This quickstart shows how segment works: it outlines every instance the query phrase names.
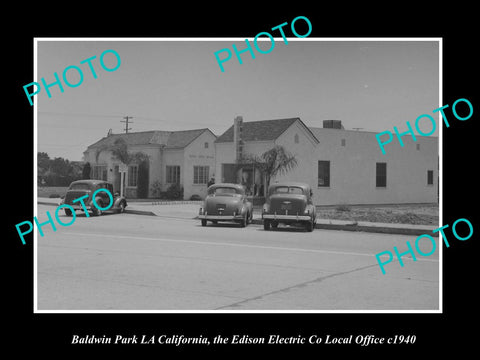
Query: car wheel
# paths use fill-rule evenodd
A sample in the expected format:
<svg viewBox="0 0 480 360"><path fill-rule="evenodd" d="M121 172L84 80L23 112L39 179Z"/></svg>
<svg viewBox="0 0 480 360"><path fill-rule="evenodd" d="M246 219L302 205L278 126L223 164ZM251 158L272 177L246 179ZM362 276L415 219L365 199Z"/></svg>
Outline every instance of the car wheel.
<svg viewBox="0 0 480 360"><path fill-rule="evenodd" d="M101 210L98 208L94 206L92 206L92 212L93 216L98 216L102 215L102 210ZM96 205L98 205L98 206L103 208L103 205L100 203Z"/></svg>
<svg viewBox="0 0 480 360"><path fill-rule="evenodd" d="M268 230L266 231L270 230L270 221L268 220L264 220L263 224L264 226L264 230Z"/></svg>
<svg viewBox="0 0 480 360"><path fill-rule="evenodd" d="M69 209L64 209L65 215L68 216L73 216L73 214L71 210Z"/></svg>
<svg viewBox="0 0 480 360"><path fill-rule="evenodd" d="M247 226L248 220L247 222L248 216L248 215L246 212L243 218L240 223L240 225L242 228Z"/></svg>
<svg viewBox="0 0 480 360"><path fill-rule="evenodd" d="M202 218L201 223L202 226L206 226L207 224L207 220L203 219Z"/></svg>
<svg viewBox="0 0 480 360"><path fill-rule="evenodd" d="M306 224L306 229L308 232L312 232L314 227L313 220L309 221Z"/></svg>
<svg viewBox="0 0 480 360"><path fill-rule="evenodd" d="M119 206L118 213L124 213L125 211L125 203L126 202L122 201Z"/></svg>
<svg viewBox="0 0 480 360"><path fill-rule="evenodd" d="M278 224L279 226L278 222L272 222L271 225L272 228L274 229L278 228Z"/></svg>

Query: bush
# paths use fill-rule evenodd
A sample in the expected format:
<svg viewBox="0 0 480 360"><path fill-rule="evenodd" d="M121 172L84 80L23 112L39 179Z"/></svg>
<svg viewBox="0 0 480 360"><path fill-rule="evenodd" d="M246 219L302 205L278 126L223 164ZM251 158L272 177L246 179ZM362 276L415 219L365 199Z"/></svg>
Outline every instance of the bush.
<svg viewBox="0 0 480 360"><path fill-rule="evenodd" d="M151 186L151 192L153 197L156 198L161 198L162 196L161 185L160 181L157 180L153 182Z"/></svg>
<svg viewBox="0 0 480 360"><path fill-rule="evenodd" d="M184 199L183 198L183 187L182 187L178 184L173 184L169 186L166 192L166 195L167 199L172 200Z"/></svg>
<svg viewBox="0 0 480 360"><path fill-rule="evenodd" d="M190 200L195 201L202 200L202 198L197 194L193 194L190 198Z"/></svg>
<svg viewBox="0 0 480 360"><path fill-rule="evenodd" d="M337 211L340 211L347 212L351 211L351 208L348 206L344 204L338 206L334 209Z"/></svg>

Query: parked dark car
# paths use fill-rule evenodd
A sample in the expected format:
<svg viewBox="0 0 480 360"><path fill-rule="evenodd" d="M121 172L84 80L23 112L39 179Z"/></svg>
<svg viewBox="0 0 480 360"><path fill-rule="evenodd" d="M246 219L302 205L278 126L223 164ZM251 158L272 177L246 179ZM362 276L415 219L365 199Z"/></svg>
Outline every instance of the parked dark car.
<svg viewBox="0 0 480 360"><path fill-rule="evenodd" d="M87 209L91 211L94 216L99 216L105 211L114 211L120 213L124 212L127 205L126 199L113 191L113 185L109 182L101 180L78 180L71 183L67 191L65 196L60 204L68 204L75 210L85 211L80 201L74 202L72 201L86 195L89 195L82 200ZM107 208L111 201L108 194L104 191L97 192L95 196L95 201L98 207L95 206L92 199L92 195L99 189L106 189L113 195L113 205L107 210L102 210L97 207L103 208ZM72 216L71 210L67 208L63 208L67 216Z"/></svg>
<svg viewBox="0 0 480 360"><path fill-rule="evenodd" d="M207 195L201 208L200 208L198 217L201 221L202 226L206 226L208 220L215 224L220 221L237 222L243 227L247 226L251 221L253 217L253 206L251 202L247 200L244 187L242 185L230 183L218 183L210 186L207 190Z"/></svg>
<svg viewBox="0 0 480 360"><path fill-rule="evenodd" d="M279 224L297 225L301 225L305 227L307 231L313 231L316 223L316 210L312 200L312 192L310 186L304 183L289 182L287 183L276 183L269 186L266 202L263 207L262 216L265 231L271 228L277 228Z"/></svg>

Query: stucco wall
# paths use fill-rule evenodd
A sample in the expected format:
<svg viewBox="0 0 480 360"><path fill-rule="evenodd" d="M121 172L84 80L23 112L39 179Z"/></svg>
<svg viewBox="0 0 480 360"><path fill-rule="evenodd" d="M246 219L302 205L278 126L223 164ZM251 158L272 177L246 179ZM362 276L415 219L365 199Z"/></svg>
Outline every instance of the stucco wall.
<svg viewBox="0 0 480 360"><path fill-rule="evenodd" d="M396 138L386 146L386 155L382 154L375 137L376 133L346 130L317 128L310 129L320 142L314 146L307 131L298 123L295 123L276 140L275 144L282 145L297 158L298 164L296 168L284 175L277 177L271 181L298 181L310 184L314 194L314 202L318 205L357 204L433 203L438 201L438 138L417 136L416 142L409 136L402 137L405 147L401 147ZM235 163L233 143L216 143L216 174L221 176L222 163ZM330 187L318 187L318 160L330 161ZM376 187L376 162L387 162L387 187ZM273 142L252 142L245 144L245 152L259 155L273 146ZM427 170L433 170L433 185L427 185ZM295 142L295 134L298 134L298 143ZM346 143L342 147L342 138ZM417 143L421 147L417 151Z"/></svg>
<svg viewBox="0 0 480 360"><path fill-rule="evenodd" d="M205 131L186 147L183 156L184 161L183 172L184 176L182 181L184 189L184 199L188 200L194 194L201 196L202 198L206 196L207 184L194 184L194 166L209 166L209 174L208 179L215 174L215 150L214 141L216 138L211 132ZM208 148L205 148L205 143L208 143Z"/></svg>
<svg viewBox="0 0 480 360"><path fill-rule="evenodd" d="M394 141L386 146L386 156L382 154L375 137L376 133L328 129L321 129L314 132L320 142L316 149L313 167L314 173L311 181L314 191L315 204L377 204L400 203L433 203L437 201L438 179L438 138L428 137L417 137L417 142L413 142L412 137L403 136L404 148ZM330 161L330 187L318 187L318 160L325 160ZM385 162L387 166L387 187L376 187L376 162ZM433 170L433 185L427 185L427 170ZM345 138L345 146L340 145ZM421 144L418 151L416 144Z"/></svg>

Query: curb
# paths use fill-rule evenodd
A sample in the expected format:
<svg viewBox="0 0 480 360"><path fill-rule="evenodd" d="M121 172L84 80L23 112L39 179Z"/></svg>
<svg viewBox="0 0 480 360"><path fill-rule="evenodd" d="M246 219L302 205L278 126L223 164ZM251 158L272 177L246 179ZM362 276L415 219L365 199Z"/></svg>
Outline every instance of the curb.
<svg viewBox="0 0 480 360"><path fill-rule="evenodd" d="M49 202L41 201L37 201L37 204L45 205L54 206L59 206L58 203Z"/></svg>
<svg viewBox="0 0 480 360"><path fill-rule="evenodd" d="M368 232L375 233L397 234L402 235L416 235L429 234L434 237L438 237L438 233L432 233L431 229L406 228L400 227L374 226L352 224L332 224L318 223L315 225L315 229L337 230L348 231ZM263 221L260 219L254 219L251 224L256 224L263 225Z"/></svg>
<svg viewBox="0 0 480 360"><path fill-rule="evenodd" d="M125 209L124 213L133 214L142 215L153 216L157 216L156 214L150 211L135 210L131 210Z"/></svg>
<svg viewBox="0 0 480 360"><path fill-rule="evenodd" d="M432 234L432 229L411 228L405 227L396 227L392 223L392 227L388 226L360 225L354 223L342 224L320 223L317 222L315 229L336 230L347 231L369 232L374 233L395 234L402 235L420 235L427 234L433 237L439 237L438 232ZM151 211L125 209L125 213L131 214L162 217L162 215L158 215ZM37 204L52 206L59 206L56 203L44 201L37 201ZM263 220L258 218L252 220L251 224L259 225L263 225ZM187 219L198 220L197 216L190 218L184 218Z"/></svg>
<svg viewBox="0 0 480 360"><path fill-rule="evenodd" d="M123 212L130 214L144 215L151 216L157 216L156 214L150 211L136 210L125 209L125 211ZM59 206L58 204L51 202L41 201L37 201L37 204L45 205L50 206Z"/></svg>

